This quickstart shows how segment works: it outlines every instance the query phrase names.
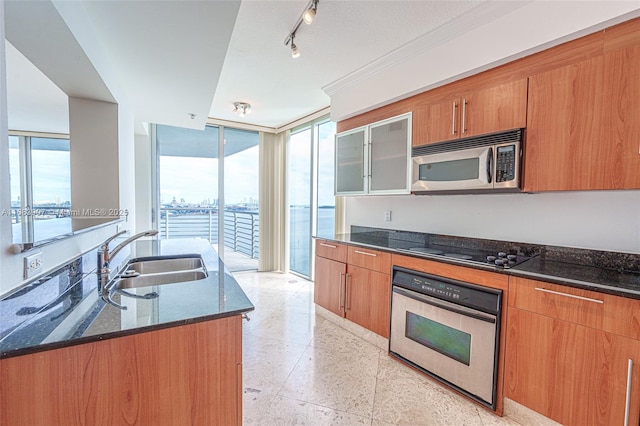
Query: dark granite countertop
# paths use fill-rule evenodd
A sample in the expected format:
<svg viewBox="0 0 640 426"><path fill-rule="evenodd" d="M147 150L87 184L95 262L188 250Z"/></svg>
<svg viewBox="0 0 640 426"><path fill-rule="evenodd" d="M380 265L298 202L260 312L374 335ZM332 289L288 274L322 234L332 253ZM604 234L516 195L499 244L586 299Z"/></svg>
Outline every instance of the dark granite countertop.
<svg viewBox="0 0 640 426"><path fill-rule="evenodd" d="M122 310L105 302L98 294L96 270L97 264L96 252L92 251L62 267L49 275L15 291L0 299L0 358L14 356L147 331L241 314L253 310L253 305L207 241L198 239L161 240L138 241L131 244L111 261L112 276L131 259L140 257L189 254L198 254L202 256L209 276L203 280L132 289L127 289L129 293L143 295L153 291L159 295L155 298L144 299L114 294L113 299L128 309Z"/></svg>
<svg viewBox="0 0 640 426"><path fill-rule="evenodd" d="M504 274L528 278L630 298L640 299L640 254L611 252L515 242L482 239L354 226L348 234L327 235L316 237L345 244L363 246L399 254ZM528 256L530 259L508 269L487 264L461 260L435 255L412 252L407 249L413 247L447 247L460 250L476 250L494 253L501 251Z"/></svg>
<svg viewBox="0 0 640 426"><path fill-rule="evenodd" d="M546 259L542 256L531 259L509 270L510 275L518 276L545 281L553 283L616 295L631 298L640 299L640 273L624 272L598 267L561 262Z"/></svg>

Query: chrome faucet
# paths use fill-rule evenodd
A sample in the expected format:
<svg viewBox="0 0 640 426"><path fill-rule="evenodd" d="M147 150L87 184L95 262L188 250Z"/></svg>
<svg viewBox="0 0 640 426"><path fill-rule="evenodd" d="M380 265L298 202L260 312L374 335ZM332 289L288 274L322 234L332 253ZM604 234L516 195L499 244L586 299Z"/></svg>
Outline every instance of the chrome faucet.
<svg viewBox="0 0 640 426"><path fill-rule="evenodd" d="M152 236L158 234L158 230L150 230L133 235L118 245L111 251L109 249L109 242L129 231L125 230L117 233L103 242L98 253L98 273L99 275L98 290L101 294L106 295L107 291L107 285L109 281L110 268L109 268L111 259L120 251L129 244L137 239L147 236Z"/></svg>

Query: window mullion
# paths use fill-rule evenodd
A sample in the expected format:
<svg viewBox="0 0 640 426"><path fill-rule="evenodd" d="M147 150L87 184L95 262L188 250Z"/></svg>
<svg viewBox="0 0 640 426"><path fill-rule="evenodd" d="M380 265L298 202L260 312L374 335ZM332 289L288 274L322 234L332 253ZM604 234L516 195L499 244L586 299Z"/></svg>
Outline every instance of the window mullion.
<svg viewBox="0 0 640 426"><path fill-rule="evenodd" d="M27 136L19 136L19 143L20 171L20 178L21 208L23 211L22 218L23 222L22 227L22 242L34 242L34 224L33 207L32 167L31 144L31 138Z"/></svg>

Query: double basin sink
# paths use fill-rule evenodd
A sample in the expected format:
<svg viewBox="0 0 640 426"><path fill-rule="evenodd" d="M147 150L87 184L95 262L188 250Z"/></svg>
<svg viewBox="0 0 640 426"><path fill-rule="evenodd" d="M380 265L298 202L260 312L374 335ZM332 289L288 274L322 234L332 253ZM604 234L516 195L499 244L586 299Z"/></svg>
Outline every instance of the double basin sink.
<svg viewBox="0 0 640 426"><path fill-rule="evenodd" d="M202 258L202 256L193 254L195 255L162 256L141 258L134 259L127 264L123 271L116 280L114 287L118 289L126 289L194 281L206 278L208 274Z"/></svg>

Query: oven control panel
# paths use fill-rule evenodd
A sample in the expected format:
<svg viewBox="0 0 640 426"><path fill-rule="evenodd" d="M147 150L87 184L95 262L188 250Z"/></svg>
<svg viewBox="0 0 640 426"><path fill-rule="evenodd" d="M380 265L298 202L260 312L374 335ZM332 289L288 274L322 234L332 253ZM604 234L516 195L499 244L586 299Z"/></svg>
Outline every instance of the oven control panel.
<svg viewBox="0 0 640 426"><path fill-rule="evenodd" d="M394 266L392 280L392 285L414 291L421 294L431 296L457 304L480 310L489 313L495 313L500 311L501 295L502 291L494 289L431 275Z"/></svg>

